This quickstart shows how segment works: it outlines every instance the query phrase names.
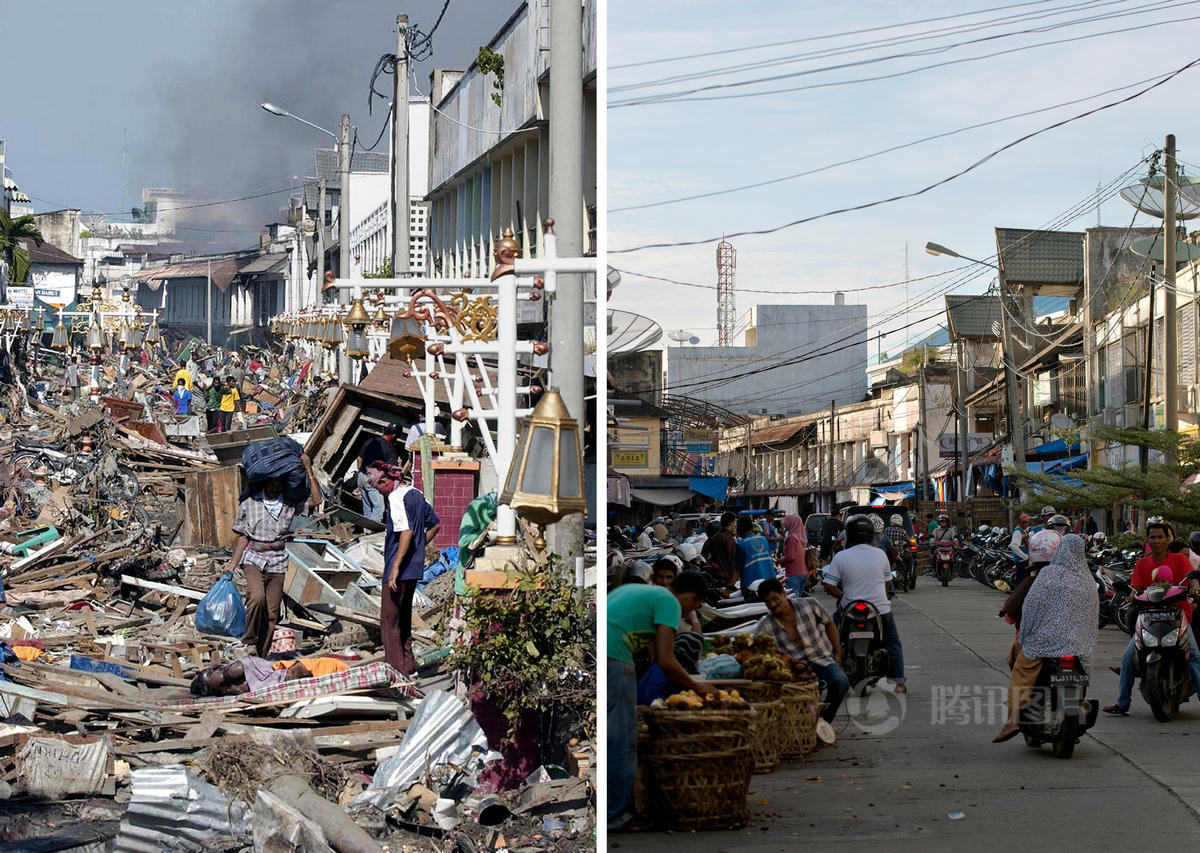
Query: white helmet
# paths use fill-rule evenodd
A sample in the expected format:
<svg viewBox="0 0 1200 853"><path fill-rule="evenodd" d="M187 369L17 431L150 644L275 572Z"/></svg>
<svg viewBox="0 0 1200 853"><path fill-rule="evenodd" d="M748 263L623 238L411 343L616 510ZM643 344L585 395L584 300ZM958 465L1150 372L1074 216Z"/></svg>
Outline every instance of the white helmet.
<svg viewBox="0 0 1200 853"><path fill-rule="evenodd" d="M684 562L689 563L700 557L700 550L696 545L684 543L677 546L676 551L678 555Z"/></svg>
<svg viewBox="0 0 1200 853"><path fill-rule="evenodd" d="M870 518L876 534L882 533L885 525L881 517L876 514L872 514Z"/></svg>
<svg viewBox="0 0 1200 853"><path fill-rule="evenodd" d="M1000 535L1003 533L1003 529L999 526L995 526L991 528L991 533L994 535Z"/></svg>
<svg viewBox="0 0 1200 853"><path fill-rule="evenodd" d="M1031 537L1029 545L1029 559L1031 563L1049 563L1052 559L1054 554L1061 543L1063 537L1055 531L1046 529L1038 532Z"/></svg>
<svg viewBox="0 0 1200 853"><path fill-rule="evenodd" d="M1107 537L1105 533L1101 531L1098 531L1092 535L1092 540L1096 548L1097 547L1103 547L1107 542Z"/></svg>
<svg viewBox="0 0 1200 853"><path fill-rule="evenodd" d="M894 514L890 517L889 524L892 526L903 526L903 516L899 514Z"/></svg>
<svg viewBox="0 0 1200 853"><path fill-rule="evenodd" d="M663 554L655 562L655 564L662 561L667 561L674 565L676 572L683 571L684 567L683 561L677 556L673 554Z"/></svg>
<svg viewBox="0 0 1200 853"><path fill-rule="evenodd" d="M623 583L629 583L631 582L648 584L651 582L653 573L650 565L640 560L635 560L626 567L623 576Z"/></svg>
<svg viewBox="0 0 1200 853"><path fill-rule="evenodd" d="M986 524L981 524L977 531L981 535L986 535L991 531L991 527Z"/></svg>

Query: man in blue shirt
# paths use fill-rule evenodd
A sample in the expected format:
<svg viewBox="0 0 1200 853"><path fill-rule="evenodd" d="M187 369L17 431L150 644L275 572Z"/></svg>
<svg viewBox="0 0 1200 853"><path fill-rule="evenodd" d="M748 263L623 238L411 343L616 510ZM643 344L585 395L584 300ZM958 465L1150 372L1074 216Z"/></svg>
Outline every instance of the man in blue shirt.
<svg viewBox="0 0 1200 853"><path fill-rule="evenodd" d="M412 649L412 606L416 587L424 572L426 542L434 540L440 527L440 520L421 492L408 485L397 485L387 496L386 530L384 552L384 571L381 610L381 630L385 660L402 674L410 675L416 671L416 662Z"/></svg>
<svg viewBox="0 0 1200 853"><path fill-rule="evenodd" d="M747 516L738 517L736 529L738 537L733 576L733 584L739 583L745 599L752 600L756 597L751 590L751 585L757 581L776 576L776 570L772 555L772 547L766 537L756 531L753 523Z"/></svg>

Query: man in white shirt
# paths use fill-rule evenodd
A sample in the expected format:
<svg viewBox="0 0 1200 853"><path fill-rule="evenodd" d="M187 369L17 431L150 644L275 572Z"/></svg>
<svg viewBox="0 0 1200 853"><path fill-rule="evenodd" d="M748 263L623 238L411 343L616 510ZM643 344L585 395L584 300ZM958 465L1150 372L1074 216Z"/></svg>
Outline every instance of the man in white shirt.
<svg viewBox="0 0 1200 853"><path fill-rule="evenodd" d="M1028 555L1025 549L1025 544L1027 540L1027 533L1026 528L1029 522L1029 515L1021 512L1010 541L1010 548L1016 568L1016 581L1018 585L1028 573L1029 569Z"/></svg>
<svg viewBox="0 0 1200 853"><path fill-rule="evenodd" d="M834 614L835 621L840 623L844 602L865 601L875 606L880 613L883 629L883 640L890 656L888 679L896 685L896 692L907 692L903 667L903 655L901 642L895 623L889 598L890 566L886 554L872 544L875 536L874 525L867 515L854 515L845 521L846 548L835 555L825 572L824 589L839 602Z"/></svg>

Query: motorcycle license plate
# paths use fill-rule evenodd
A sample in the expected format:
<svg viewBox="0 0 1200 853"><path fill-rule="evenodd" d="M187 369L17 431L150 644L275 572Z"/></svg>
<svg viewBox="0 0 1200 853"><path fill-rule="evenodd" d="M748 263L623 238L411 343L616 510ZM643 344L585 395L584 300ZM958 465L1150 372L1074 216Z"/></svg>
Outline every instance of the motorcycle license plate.
<svg viewBox="0 0 1200 853"><path fill-rule="evenodd" d="M1052 685L1060 685L1087 686L1089 683L1089 678L1085 673L1077 672L1059 672L1051 674L1050 681Z"/></svg>
<svg viewBox="0 0 1200 853"><path fill-rule="evenodd" d="M868 631L864 632L849 632L849 639L853 640L856 639L870 639L874 637L873 632Z"/></svg>

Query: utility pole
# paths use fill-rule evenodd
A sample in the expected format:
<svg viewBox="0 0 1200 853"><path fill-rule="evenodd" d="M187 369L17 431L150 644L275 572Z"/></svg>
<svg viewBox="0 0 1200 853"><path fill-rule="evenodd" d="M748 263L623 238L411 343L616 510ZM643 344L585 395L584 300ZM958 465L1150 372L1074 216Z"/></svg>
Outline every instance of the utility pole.
<svg viewBox="0 0 1200 853"><path fill-rule="evenodd" d="M1170 432L1177 432L1179 427L1178 416L1178 319L1175 287L1177 258L1176 207L1177 193L1176 142L1173 134L1168 134L1165 143L1164 210L1164 276L1166 284L1164 290L1164 383L1165 429Z"/></svg>
<svg viewBox="0 0 1200 853"><path fill-rule="evenodd" d="M326 203L326 180L322 177L319 181L319 203L317 229L317 248L318 256L316 293L313 300L314 305L319 305L323 303L323 293L326 265L325 254L326 250L325 235ZM296 306L296 310L305 306L302 300L300 305Z"/></svg>
<svg viewBox="0 0 1200 853"><path fill-rule="evenodd" d="M339 201L339 277L348 278L350 274L350 222L349 217L350 185L350 119L348 114L341 114L341 135L338 150L340 192ZM351 362L344 354L344 348L337 351L339 380L344 383L351 383ZM350 291L344 288L338 290L338 302L344 304L349 304Z"/></svg>
<svg viewBox="0 0 1200 853"><path fill-rule="evenodd" d="M959 451L960 487L959 500L964 503L967 499L968 470L967 470L969 426L967 422L967 409L966 398L967 394L965 374L965 358L963 340L960 335L958 342L957 351L957 369L956 373L958 396Z"/></svg>
<svg viewBox="0 0 1200 853"><path fill-rule="evenodd" d="M211 258L207 263L206 309L206 337L208 345L212 347L213 341L213 308L212 291Z"/></svg>
<svg viewBox="0 0 1200 853"><path fill-rule="evenodd" d="M577 0L551 0L549 108L549 209L556 223L558 257L580 257L583 253L583 175L584 119L582 81L582 4ZM553 384L558 387L569 414L585 428L587 416L584 399L583 319L584 309L583 276L578 274L558 274L555 294L549 304L550 338L550 370ZM553 551L566 559L582 555L584 516L572 515L552 526L550 540Z"/></svg>
<svg viewBox="0 0 1200 853"><path fill-rule="evenodd" d="M1142 418L1142 429L1147 431L1150 427L1152 405L1151 401L1153 392L1153 349L1154 327L1155 293L1155 279L1153 265L1151 269L1149 292L1149 315L1147 327L1145 362L1144 394ZM1148 466L1148 447L1143 444L1139 450L1139 457L1141 472L1146 474ZM1140 521L1139 529L1145 523ZM1139 512L1139 520L1144 516Z"/></svg>
<svg viewBox="0 0 1200 853"><path fill-rule="evenodd" d="M749 419L746 424L746 443L745 466L745 492L749 492L753 489L752 482L752 423Z"/></svg>
<svg viewBox="0 0 1200 853"><path fill-rule="evenodd" d="M408 132L408 89L409 85L407 45L408 15L398 15L397 22L396 61L394 68L394 85L392 139L392 167L393 175L391 207L392 221L392 244L391 257L393 277L407 277L410 271L410 210Z"/></svg>
<svg viewBox="0 0 1200 853"><path fill-rule="evenodd" d="M830 484L831 495L830 502L830 509L831 515L836 503L836 478L834 458L834 441L836 412L835 408L836 404L836 400L831 400L829 436L829 454Z"/></svg>
<svg viewBox="0 0 1200 853"><path fill-rule="evenodd" d="M926 408L927 400L927 381L926 377L928 345L924 346L924 356L922 365L919 375L919 419L918 428L914 431L914 435L918 436L916 446L917 478L921 486L914 491L915 512L919 512L921 499L924 495L928 484L928 443L926 434L927 414Z"/></svg>
<svg viewBox="0 0 1200 853"><path fill-rule="evenodd" d="M998 277L1001 321L1003 340L1003 352L1009 424L1013 442L1014 462L1018 472L1024 472L1026 459L1023 427L1021 423L1020 407L1017 392L1017 379L1013 354L1013 346L1007 299L1007 287L1004 272L1000 271Z"/></svg>

